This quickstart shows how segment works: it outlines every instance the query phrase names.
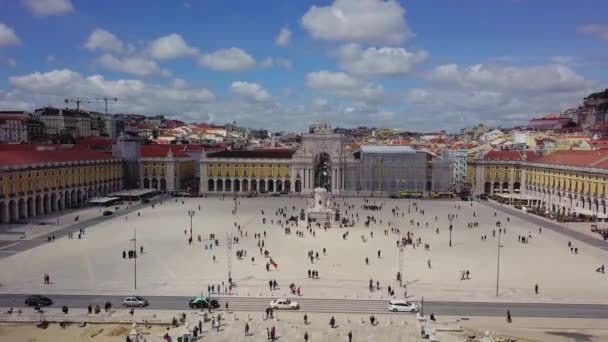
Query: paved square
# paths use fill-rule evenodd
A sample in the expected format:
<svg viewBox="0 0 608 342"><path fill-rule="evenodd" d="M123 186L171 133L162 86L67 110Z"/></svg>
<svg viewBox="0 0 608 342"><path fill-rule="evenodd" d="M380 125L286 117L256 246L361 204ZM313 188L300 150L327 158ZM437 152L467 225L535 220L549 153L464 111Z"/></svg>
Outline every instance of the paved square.
<svg viewBox="0 0 608 342"><path fill-rule="evenodd" d="M506 219L506 215L477 203L454 201L418 201L418 210L412 205L408 215L408 200L369 199L383 207L380 211L362 210L363 198L337 199L343 211L347 202L354 207L347 214L360 216L355 228L313 228L314 236L304 227L292 227L288 236L277 222L287 220L275 215L278 208L285 207L288 219L306 205L306 199L284 198L240 198L237 215L233 215L234 201L230 198L209 198L167 199L163 204L141 210L141 216L131 212L127 218L120 216L87 229L83 239L62 239L0 260L0 291L4 293L122 294L134 293L134 263L132 259L123 259L122 252L132 248L133 231L137 231L137 244L144 246L144 253L137 258L137 293L148 295L193 295L207 291L207 285L226 283L228 278L226 237L228 232L239 238L232 251L232 276L238 285L232 292L240 296L289 296L289 283L296 283L305 297L356 298L388 298L387 286L397 287L395 276L399 268L399 251L395 242L410 231L423 242L419 247L406 246L404 256L404 280L408 283L407 296L413 299L468 301L573 302L608 303L608 275L594 271L602 264L608 264L608 252L572 240L572 246L579 249L578 255L572 254L566 237L546 229L539 233L538 227L517 218ZM498 220L507 231L502 236L500 263L500 296L496 297L497 238L491 235ZM261 255L253 233L261 233L265 248L279 267L266 272L267 258ZM453 246L449 247L448 213L454 214ZM194 242L188 244L190 221L187 210L194 210L193 227ZM220 246L208 250L210 232L216 234ZM369 292L369 278L380 282L381 290ZM280 289L271 292L268 287L268 280L277 280ZM312 265L306 254L311 250L320 254ZM308 269L319 271L319 280L310 279L307 274ZM376 223L364 228L367 215L376 217ZM236 250L246 250L247 256L240 260L235 257ZM470 280L461 280L461 270L470 270ZM531 236L528 244L518 243L518 236ZM51 285L43 285L44 273L50 274ZM405 289L397 289L394 296L403 298ZM467 228L467 222L479 222L478 228ZM390 232L389 224L400 229L401 234ZM540 294L534 294L534 283L539 285ZM303 238L296 235L297 230L303 231ZM242 227L243 237L234 223ZM398 206L396 217L391 210ZM431 245L428 251L423 248L424 244Z"/></svg>

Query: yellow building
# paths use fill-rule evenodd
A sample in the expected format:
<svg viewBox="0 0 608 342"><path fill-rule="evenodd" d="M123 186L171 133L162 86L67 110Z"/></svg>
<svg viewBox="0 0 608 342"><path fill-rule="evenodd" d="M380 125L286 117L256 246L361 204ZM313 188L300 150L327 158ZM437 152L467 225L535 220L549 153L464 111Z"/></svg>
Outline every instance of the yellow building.
<svg viewBox="0 0 608 342"><path fill-rule="evenodd" d="M13 149L0 151L0 222L7 223L68 208L78 207L92 197L104 196L109 193L121 190L123 182L123 175L122 162L108 154L95 151L74 149L66 150L59 150L52 147L42 150L33 148L26 150L18 150L25 147L18 146Z"/></svg>
<svg viewBox="0 0 608 342"><path fill-rule="evenodd" d="M276 149L274 150L230 151L223 151L208 154L201 164L201 188L205 192L245 192L278 193L295 191L300 192L302 188L296 189L292 188L292 171L291 167L292 157L295 151L284 149ZM298 178L296 185L301 187L301 182Z"/></svg>
<svg viewBox="0 0 608 342"><path fill-rule="evenodd" d="M185 152L185 145L141 145L141 155L139 160L140 180L140 188L149 189L156 189L162 192L171 192L179 190L188 190L189 187L198 187L196 171L196 165L198 161Z"/></svg>
<svg viewBox="0 0 608 342"><path fill-rule="evenodd" d="M602 218L608 218L606 211L606 201L608 169L608 149L590 151L557 151L544 156L539 156L529 152L513 151L491 151L481 159L475 161L475 195L479 194L511 196L525 202L530 206L537 207L544 212L548 212L556 216L570 216L575 215L594 216ZM514 197L509 194L519 194Z"/></svg>

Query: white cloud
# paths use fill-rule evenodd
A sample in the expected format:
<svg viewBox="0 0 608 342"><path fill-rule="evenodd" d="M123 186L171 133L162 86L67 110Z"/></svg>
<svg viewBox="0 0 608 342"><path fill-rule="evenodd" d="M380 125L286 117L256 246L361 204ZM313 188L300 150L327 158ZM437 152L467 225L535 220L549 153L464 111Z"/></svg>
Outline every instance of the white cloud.
<svg viewBox="0 0 608 342"><path fill-rule="evenodd" d="M198 51L197 49L188 45L181 35L174 33L169 35L161 37L151 42L148 48L149 55L159 60L166 60L197 55Z"/></svg>
<svg viewBox="0 0 608 342"><path fill-rule="evenodd" d="M24 4L34 15L42 17L49 16L61 15L69 13L74 11L73 4L72 6L71 0L21 0Z"/></svg>
<svg viewBox="0 0 608 342"><path fill-rule="evenodd" d="M265 102L271 100L272 98L268 91L263 88L260 84L240 81L236 81L231 84L231 91L236 94L245 99L260 102Z"/></svg>
<svg viewBox="0 0 608 342"><path fill-rule="evenodd" d="M15 46L20 44L20 41L14 30L10 27L0 22L0 47Z"/></svg>
<svg viewBox="0 0 608 342"><path fill-rule="evenodd" d="M106 54L98 59L99 63L109 70L141 76L147 76L159 73L159 68L156 62L139 56L118 58L110 54Z"/></svg>
<svg viewBox="0 0 608 342"><path fill-rule="evenodd" d="M308 73L306 77L306 85L310 88L328 94L339 97L344 97L366 101L375 101L381 98L385 94L382 85L373 83L366 83L343 72L338 72L320 71L316 72Z"/></svg>
<svg viewBox="0 0 608 342"><path fill-rule="evenodd" d="M54 63L56 61L56 57L53 55L48 55L46 58L47 63Z"/></svg>
<svg viewBox="0 0 608 342"><path fill-rule="evenodd" d="M124 48L124 43L119 39L115 35L108 31L100 28L97 28L91 33L84 46L89 50L93 51L96 50L119 53L123 52Z"/></svg>
<svg viewBox="0 0 608 342"><path fill-rule="evenodd" d="M516 91L551 92L562 92L575 91L592 86L593 82L588 81L568 67L560 64L556 64L528 67L507 67L478 64L469 66L464 69L455 64L447 64L438 66L427 75L430 80L441 84L454 85L469 89L509 90Z"/></svg>
<svg viewBox="0 0 608 342"><path fill-rule="evenodd" d="M355 75L372 76L390 76L403 75L411 72L415 67L428 59L428 55L427 51L410 52L402 48L396 48L386 47L380 48L370 47L364 50L357 44L346 44L340 47L337 54L341 68Z"/></svg>
<svg viewBox="0 0 608 342"><path fill-rule="evenodd" d="M247 53L239 48L232 47L228 49L223 49L207 54L200 55L199 64L213 70L222 71L228 71L233 72L246 70L254 68L256 65L255 59Z"/></svg>
<svg viewBox="0 0 608 342"><path fill-rule="evenodd" d="M61 105L65 94L78 94L85 97L116 97L120 100L113 106L116 112L157 113L162 112L169 113L196 112L200 106L214 100L215 96L212 92L204 88L197 88L189 87L180 89L175 87L148 83L140 80L125 79L111 80L106 79L101 75L93 75L85 77L74 71L67 69L63 69L42 73L38 72L26 75L9 77L9 83L14 89L15 93L34 102L35 106L51 104Z"/></svg>
<svg viewBox="0 0 608 342"><path fill-rule="evenodd" d="M587 25L581 26L577 28L577 32L581 34L585 34L603 40L607 40L608 42L608 25L607 25L588 24L590 25Z"/></svg>
<svg viewBox="0 0 608 342"><path fill-rule="evenodd" d="M16 67L17 63L15 59L13 58L0 56L0 65L5 65L11 68L12 68Z"/></svg>
<svg viewBox="0 0 608 342"><path fill-rule="evenodd" d="M290 44L291 42L291 38L292 34L291 30L287 27L283 27L275 39L275 44L278 46L286 46Z"/></svg>
<svg viewBox="0 0 608 342"><path fill-rule="evenodd" d="M381 43L396 44L401 43L413 35L404 19L405 11L396 0L335 0L331 6L312 6L301 19L301 24L315 39L370 43Z"/></svg>
<svg viewBox="0 0 608 342"><path fill-rule="evenodd" d="M405 103L413 106L417 116L413 118L412 124L430 128L434 126L454 129L481 122L490 125L502 125L509 126L525 124L530 118L562 110L566 108L578 106L589 93L599 90L596 82L584 78L566 66L554 64L526 67L476 65L461 67L455 64L447 64L436 67L427 76L428 85L405 92ZM417 122L417 117L426 118Z"/></svg>
<svg viewBox="0 0 608 342"><path fill-rule="evenodd" d="M259 64L260 67L265 68L276 67L289 70L292 69L293 65L291 61L291 60L283 58L272 58L268 57L261 61Z"/></svg>
<svg viewBox="0 0 608 342"><path fill-rule="evenodd" d="M190 87L189 83L185 80L183 79L177 78L173 80L172 86L177 89L187 89Z"/></svg>

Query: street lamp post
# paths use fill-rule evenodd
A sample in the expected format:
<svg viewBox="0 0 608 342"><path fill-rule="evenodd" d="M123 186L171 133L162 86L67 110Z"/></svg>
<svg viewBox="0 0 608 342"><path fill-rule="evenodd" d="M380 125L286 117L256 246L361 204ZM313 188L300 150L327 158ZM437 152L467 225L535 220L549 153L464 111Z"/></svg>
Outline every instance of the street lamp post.
<svg viewBox="0 0 608 342"><path fill-rule="evenodd" d="M400 274L399 281L400 287L402 287L403 275L404 277L403 270L403 266L404 248L402 247L400 247L399 252L399 270Z"/></svg>
<svg viewBox="0 0 608 342"><path fill-rule="evenodd" d="M192 241L193 237L193 221L192 221L195 214L195 212L194 210L190 210L188 211L188 215L190 218L190 238Z"/></svg>
<svg viewBox="0 0 608 342"><path fill-rule="evenodd" d="M452 247L452 234L453 226L452 224L453 216L452 214L448 214L448 218L450 223L449 228L449 246Z"/></svg>
<svg viewBox="0 0 608 342"><path fill-rule="evenodd" d="M500 262L500 253L501 243L500 245L501 237L501 230L499 230L498 238L497 255L497 266L496 285L496 294L497 298L499 294L499 282Z"/></svg>
<svg viewBox="0 0 608 342"><path fill-rule="evenodd" d="M130 240L133 241L133 245L134 273L134 288L136 291L137 287L137 261L136 263L137 257L137 249L136 230L134 226L133 229L133 239Z"/></svg>

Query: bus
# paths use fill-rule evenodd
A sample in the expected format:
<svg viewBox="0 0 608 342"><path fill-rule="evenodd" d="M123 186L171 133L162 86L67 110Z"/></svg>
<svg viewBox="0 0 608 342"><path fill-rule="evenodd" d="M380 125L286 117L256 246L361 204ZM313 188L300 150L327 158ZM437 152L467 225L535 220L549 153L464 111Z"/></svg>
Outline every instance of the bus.
<svg viewBox="0 0 608 342"><path fill-rule="evenodd" d="M421 198L423 197L423 193L421 191L417 191L401 190L399 194L401 198Z"/></svg>

